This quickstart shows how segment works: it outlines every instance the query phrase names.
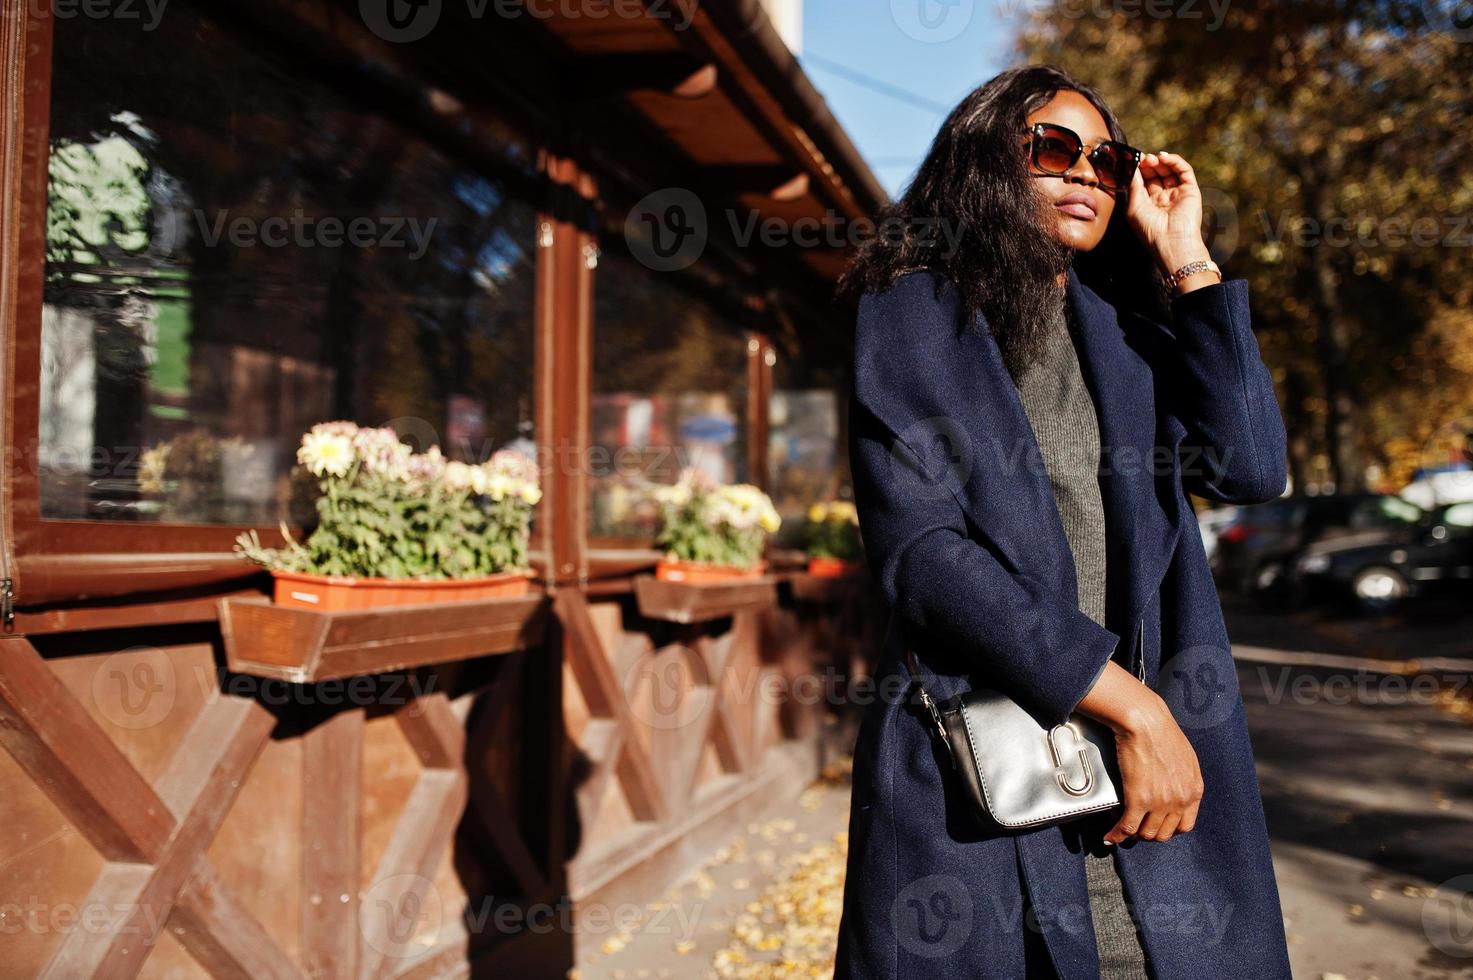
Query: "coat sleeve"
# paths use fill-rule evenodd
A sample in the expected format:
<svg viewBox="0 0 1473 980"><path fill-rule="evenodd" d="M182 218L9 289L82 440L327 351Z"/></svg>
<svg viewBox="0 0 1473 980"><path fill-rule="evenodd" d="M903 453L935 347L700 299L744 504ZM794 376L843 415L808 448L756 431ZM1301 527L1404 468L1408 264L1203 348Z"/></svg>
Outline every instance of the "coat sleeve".
<svg viewBox="0 0 1473 980"><path fill-rule="evenodd" d="M928 285L865 296L857 319L854 387L850 404L849 444L855 496L867 565L911 641L940 644L978 675L979 682L1003 691L1050 723L1063 722L1102 673L1121 639L1079 610L1076 599L1014 567L990 542L986 529L969 526L955 474L945 471L958 447L928 438L947 428L936 424L938 407L966 392L941 390L953 376L936 358L936 351L956 351L934 341L952 317L939 309ZM980 373L972 367L959 370L974 384ZM986 457L977 457L971 465L986 466Z"/></svg>
<svg viewBox="0 0 1473 980"><path fill-rule="evenodd" d="M1260 503L1279 497L1287 488L1287 435L1270 373L1263 361L1251 324L1248 281L1230 279L1171 297L1171 327L1153 323L1152 362L1158 393L1164 392L1169 411L1184 427L1182 470L1185 489L1220 503L1246 504Z"/></svg>

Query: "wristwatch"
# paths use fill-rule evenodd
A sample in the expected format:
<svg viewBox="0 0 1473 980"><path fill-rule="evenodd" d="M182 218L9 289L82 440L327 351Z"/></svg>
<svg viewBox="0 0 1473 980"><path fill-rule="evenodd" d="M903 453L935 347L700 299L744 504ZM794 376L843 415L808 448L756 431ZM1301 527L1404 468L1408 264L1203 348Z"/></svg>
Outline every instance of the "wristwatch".
<svg viewBox="0 0 1473 980"><path fill-rule="evenodd" d="M1218 276L1220 282L1223 278L1222 273L1218 265L1212 259L1192 261L1182 266L1165 279L1167 290L1173 292L1181 281L1189 276L1202 271L1211 271Z"/></svg>

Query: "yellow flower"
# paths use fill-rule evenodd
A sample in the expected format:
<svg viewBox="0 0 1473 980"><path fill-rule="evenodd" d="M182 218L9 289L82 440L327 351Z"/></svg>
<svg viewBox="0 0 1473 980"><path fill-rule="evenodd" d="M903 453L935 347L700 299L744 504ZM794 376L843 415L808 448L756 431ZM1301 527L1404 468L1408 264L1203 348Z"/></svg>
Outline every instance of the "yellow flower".
<svg viewBox="0 0 1473 980"><path fill-rule="evenodd" d="M165 442L143 452L138 478L141 489L147 492L161 492L164 488L164 483L171 446Z"/></svg>
<svg viewBox="0 0 1473 980"><path fill-rule="evenodd" d="M811 505L808 511L807 516L808 522L817 523L824 521L827 517L828 508L824 503L820 502Z"/></svg>
<svg viewBox="0 0 1473 980"><path fill-rule="evenodd" d="M848 501L833 501L829 507L829 518L837 522L859 523L855 505Z"/></svg>
<svg viewBox="0 0 1473 980"><path fill-rule="evenodd" d="M775 533L781 525L781 521L780 516L769 500L763 508L761 522L763 529L769 533Z"/></svg>

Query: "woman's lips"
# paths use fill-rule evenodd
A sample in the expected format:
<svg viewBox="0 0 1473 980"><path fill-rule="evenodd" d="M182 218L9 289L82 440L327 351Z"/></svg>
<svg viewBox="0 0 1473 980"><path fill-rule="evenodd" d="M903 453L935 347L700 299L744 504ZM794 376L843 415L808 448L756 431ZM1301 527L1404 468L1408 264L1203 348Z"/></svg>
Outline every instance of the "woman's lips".
<svg viewBox="0 0 1473 980"><path fill-rule="evenodd" d="M1066 195L1053 202L1053 206L1073 218L1079 218L1084 221L1093 221L1099 214L1094 207L1094 202L1084 195Z"/></svg>

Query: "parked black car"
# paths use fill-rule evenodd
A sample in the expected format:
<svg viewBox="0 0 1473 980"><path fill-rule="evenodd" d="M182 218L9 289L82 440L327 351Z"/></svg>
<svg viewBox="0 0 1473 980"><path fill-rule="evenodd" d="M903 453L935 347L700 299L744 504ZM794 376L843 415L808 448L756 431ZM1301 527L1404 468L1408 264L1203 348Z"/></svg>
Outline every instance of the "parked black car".
<svg viewBox="0 0 1473 980"><path fill-rule="evenodd" d="M1212 566L1218 584L1225 589L1271 598L1278 595L1284 583L1283 573L1302 550L1314 543L1375 530L1392 530L1405 527L1419 518L1422 510L1398 497L1373 493L1290 495L1257 505L1240 507L1234 520L1218 532Z"/></svg>
<svg viewBox="0 0 1473 980"><path fill-rule="evenodd" d="M1402 528L1366 532L1311 544L1296 556L1284 586L1309 600L1322 597L1353 600L1363 611L1385 610L1408 598L1441 589L1473 587L1473 501L1441 506L1420 514L1416 521Z"/></svg>

